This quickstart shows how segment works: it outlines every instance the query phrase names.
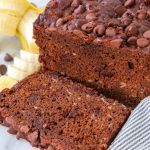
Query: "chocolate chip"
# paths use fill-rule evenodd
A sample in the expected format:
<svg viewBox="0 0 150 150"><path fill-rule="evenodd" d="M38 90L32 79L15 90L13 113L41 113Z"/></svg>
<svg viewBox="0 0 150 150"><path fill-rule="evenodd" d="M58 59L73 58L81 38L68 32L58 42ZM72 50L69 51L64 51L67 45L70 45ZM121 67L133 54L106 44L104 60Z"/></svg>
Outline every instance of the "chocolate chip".
<svg viewBox="0 0 150 150"><path fill-rule="evenodd" d="M70 6L72 2L72 0L57 0L57 1L59 8L64 9Z"/></svg>
<svg viewBox="0 0 150 150"><path fill-rule="evenodd" d="M120 20L119 20L115 18L114 18L110 20L108 24L108 26L114 26L112 27L119 26L120 26L121 23Z"/></svg>
<svg viewBox="0 0 150 150"><path fill-rule="evenodd" d="M74 23L77 28L81 28L82 25L87 23L86 20L82 19L79 19L74 22L76 23Z"/></svg>
<svg viewBox="0 0 150 150"><path fill-rule="evenodd" d="M12 127L11 127L6 131L9 133L15 135L17 134L17 131Z"/></svg>
<svg viewBox="0 0 150 150"><path fill-rule="evenodd" d="M81 114L75 110L74 110L70 112L67 117L68 118L70 119L75 118Z"/></svg>
<svg viewBox="0 0 150 150"><path fill-rule="evenodd" d="M147 16L146 12L142 11L141 11L137 13L137 18L141 20L145 20L146 18L146 14Z"/></svg>
<svg viewBox="0 0 150 150"><path fill-rule="evenodd" d="M120 48L123 42L123 39L115 39L111 41L110 42L110 43L113 47L118 48Z"/></svg>
<svg viewBox="0 0 150 150"><path fill-rule="evenodd" d="M105 27L102 23L101 25L97 25L94 29L93 31L95 35L99 36L103 36L105 33L106 28Z"/></svg>
<svg viewBox="0 0 150 150"><path fill-rule="evenodd" d="M74 7L75 8L79 6L80 4L80 0L73 0L72 5L71 3L71 7Z"/></svg>
<svg viewBox="0 0 150 150"><path fill-rule="evenodd" d="M86 15L86 20L91 21L93 21L97 19L96 15L94 13L90 13Z"/></svg>
<svg viewBox="0 0 150 150"><path fill-rule="evenodd" d="M150 0L144 0L144 2L146 5L150 5Z"/></svg>
<svg viewBox="0 0 150 150"><path fill-rule="evenodd" d="M5 61L8 62L13 61L13 57L9 54L7 52L4 58Z"/></svg>
<svg viewBox="0 0 150 150"><path fill-rule="evenodd" d="M85 8L81 5L80 5L74 10L74 14L80 14L84 12L85 10Z"/></svg>
<svg viewBox="0 0 150 150"><path fill-rule="evenodd" d="M49 8L53 9L57 8L57 2L55 1L50 1L48 5Z"/></svg>
<svg viewBox="0 0 150 150"><path fill-rule="evenodd" d="M64 24L64 20L61 18L59 18L56 22L56 27L58 27Z"/></svg>
<svg viewBox="0 0 150 150"><path fill-rule="evenodd" d="M126 8L122 5L119 5L115 7L114 11L120 16L121 16L126 12Z"/></svg>
<svg viewBox="0 0 150 150"><path fill-rule="evenodd" d="M139 26L138 30L140 35L141 35L148 30L150 29L146 26L142 25L140 26Z"/></svg>
<svg viewBox="0 0 150 150"><path fill-rule="evenodd" d="M82 25L81 29L87 33L91 33L92 32L95 25L93 22L88 22L90 23L87 23L83 25Z"/></svg>
<svg viewBox="0 0 150 150"><path fill-rule="evenodd" d="M138 30L137 26L136 26L133 24L132 24L128 26L125 31L128 37L129 36L137 36L138 32Z"/></svg>
<svg viewBox="0 0 150 150"><path fill-rule="evenodd" d="M128 44L131 45L136 46L137 44L137 37L133 36L129 37L129 39L127 41Z"/></svg>
<svg viewBox="0 0 150 150"><path fill-rule="evenodd" d="M6 65L2 65L4 64L0 65L0 75L5 75L7 71L7 69Z"/></svg>
<svg viewBox="0 0 150 150"><path fill-rule="evenodd" d="M149 45L149 41L145 38L139 38L137 41L137 45L142 48L148 46Z"/></svg>
<svg viewBox="0 0 150 150"><path fill-rule="evenodd" d="M135 0L127 0L124 5L126 7L131 7L135 4Z"/></svg>
<svg viewBox="0 0 150 150"><path fill-rule="evenodd" d="M5 122L9 125L14 125L14 119L11 115L10 117L6 117Z"/></svg>
<svg viewBox="0 0 150 150"><path fill-rule="evenodd" d="M106 33L105 34L110 37L112 37L116 35L116 30L114 28L110 27L106 29Z"/></svg>
<svg viewBox="0 0 150 150"><path fill-rule="evenodd" d="M143 37L149 39L150 39L150 30L149 30L145 32L144 31Z"/></svg>
<svg viewBox="0 0 150 150"><path fill-rule="evenodd" d="M33 101L40 100L41 99L41 95L37 94L31 94L31 95L27 97L27 101L28 100L32 102Z"/></svg>
<svg viewBox="0 0 150 150"><path fill-rule="evenodd" d="M132 23L132 19L125 17L122 19L121 18L122 25L125 27Z"/></svg>

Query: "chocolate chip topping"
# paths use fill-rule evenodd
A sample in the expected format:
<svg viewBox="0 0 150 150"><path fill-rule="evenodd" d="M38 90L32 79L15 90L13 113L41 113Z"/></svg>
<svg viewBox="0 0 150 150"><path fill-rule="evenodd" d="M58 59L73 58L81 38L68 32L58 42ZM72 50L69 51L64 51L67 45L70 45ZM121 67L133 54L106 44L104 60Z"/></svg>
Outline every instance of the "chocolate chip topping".
<svg viewBox="0 0 150 150"><path fill-rule="evenodd" d="M139 38L137 41L137 45L142 48L148 46L149 45L149 41L147 39L143 38Z"/></svg>
<svg viewBox="0 0 150 150"><path fill-rule="evenodd" d="M104 25L102 24L98 25L94 28L94 32L93 30L94 34L96 34L98 36L103 36L105 34L105 30L106 30Z"/></svg>
<svg viewBox="0 0 150 150"><path fill-rule="evenodd" d="M116 35L116 30L114 28L110 27L111 28L107 28L106 31L106 36L112 37Z"/></svg>
<svg viewBox="0 0 150 150"><path fill-rule="evenodd" d="M114 9L116 13L120 16L122 16L126 11L126 10L125 6L121 5L119 5L114 8Z"/></svg>
<svg viewBox="0 0 150 150"><path fill-rule="evenodd" d="M126 0L125 5L124 3L125 7L130 7L134 5L135 4L135 0Z"/></svg>
<svg viewBox="0 0 150 150"><path fill-rule="evenodd" d="M143 37L144 37L148 39L150 39L150 30L149 30L145 32L144 31Z"/></svg>
<svg viewBox="0 0 150 150"><path fill-rule="evenodd" d="M135 48L142 47L138 44L137 39L144 38L147 39L143 41L148 41L143 45L144 49L148 49L149 45L150 19L150 0L111 0L113 1L107 0L98 0L100 1L94 0L67 0L69 1L61 0L57 0L56 2L52 0L48 6L52 9L46 9L45 13L41 19L45 25L53 26L60 29L72 31L77 30L81 30L86 33L86 35L92 34L93 40L94 42L97 37L102 37L101 41L102 40L107 41L111 41L119 38L123 39L124 46L135 46ZM65 21L65 19L67 15L71 18Z"/></svg>
<svg viewBox="0 0 150 150"><path fill-rule="evenodd" d="M95 25L94 22L90 22L85 24L80 28L83 28L81 29L87 33L91 33L92 32Z"/></svg>
<svg viewBox="0 0 150 150"><path fill-rule="evenodd" d="M7 69L6 65L2 65L4 64L0 65L0 75L5 75L7 71Z"/></svg>
<svg viewBox="0 0 150 150"><path fill-rule="evenodd" d="M128 38L127 43L130 45L136 46L137 38L138 37L132 36Z"/></svg>
<svg viewBox="0 0 150 150"><path fill-rule="evenodd" d="M137 36L138 32L138 29L136 25L132 24L128 26L125 31L127 35L128 36Z"/></svg>

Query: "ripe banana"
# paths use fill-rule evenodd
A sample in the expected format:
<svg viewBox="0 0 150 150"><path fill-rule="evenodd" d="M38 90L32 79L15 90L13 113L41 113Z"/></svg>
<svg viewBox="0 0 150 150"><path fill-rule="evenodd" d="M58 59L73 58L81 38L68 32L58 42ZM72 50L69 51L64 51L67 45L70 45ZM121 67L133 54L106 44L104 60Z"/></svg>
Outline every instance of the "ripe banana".
<svg viewBox="0 0 150 150"><path fill-rule="evenodd" d="M23 38L22 34L17 31L16 34L16 35L19 39L22 45L22 48L26 50L30 49L29 48L28 44L24 37Z"/></svg>
<svg viewBox="0 0 150 150"><path fill-rule="evenodd" d="M20 70L29 73L27 74L31 74L39 70L40 67L39 64L35 63L28 62L22 59L15 57L14 58L14 67L15 67Z"/></svg>
<svg viewBox="0 0 150 150"><path fill-rule="evenodd" d="M4 90L6 88L10 88L16 84L17 82L18 81L13 79L13 78L6 76L1 76L0 79L0 91Z"/></svg>
<svg viewBox="0 0 150 150"><path fill-rule="evenodd" d="M0 10L0 34L6 34L4 35L14 36L16 34L16 30L19 23L21 19L21 17L16 13L15 15L12 11Z"/></svg>
<svg viewBox="0 0 150 150"><path fill-rule="evenodd" d="M22 71L13 66L8 66L8 68L7 75L12 78L16 80L21 80L28 76L29 74L29 73Z"/></svg>
<svg viewBox="0 0 150 150"><path fill-rule="evenodd" d="M30 52L24 50L20 50L20 58L29 62L31 62L39 65L38 59L39 55L34 53L30 53Z"/></svg>
<svg viewBox="0 0 150 150"><path fill-rule="evenodd" d="M34 53L35 51L37 54L39 49L35 43L35 40L33 38L33 24L36 19L37 18L39 14L34 10L32 9L28 9L28 10L22 19L19 25L18 30L20 34L23 34L21 35L25 38L23 39L27 39L26 40L30 51L31 49Z"/></svg>
<svg viewBox="0 0 150 150"><path fill-rule="evenodd" d="M26 10L30 7L30 3L26 0L0 0L0 9L10 10L15 11L19 13L20 13L21 16L23 16Z"/></svg>

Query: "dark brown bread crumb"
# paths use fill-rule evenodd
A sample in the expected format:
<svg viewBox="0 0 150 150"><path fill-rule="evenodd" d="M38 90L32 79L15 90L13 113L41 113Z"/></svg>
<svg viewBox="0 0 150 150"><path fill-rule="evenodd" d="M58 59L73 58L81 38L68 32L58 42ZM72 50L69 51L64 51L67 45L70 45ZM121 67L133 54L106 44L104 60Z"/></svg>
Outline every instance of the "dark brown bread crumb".
<svg viewBox="0 0 150 150"><path fill-rule="evenodd" d="M9 127L9 133L17 134L17 138L24 138L28 140L33 146L39 147L43 150L103 150L107 148L118 132L130 113L130 109L121 104L114 100L108 99L101 95L98 96L96 92L89 88L77 83L74 83L70 80L48 71L44 73L37 73L28 77L9 90L4 90L0 95L0 115L1 121L4 125Z"/></svg>
<svg viewBox="0 0 150 150"><path fill-rule="evenodd" d="M34 35L36 42L40 48L40 61L44 69L53 70L71 77L76 80L86 83L86 84L99 90L105 95L119 100L126 105L134 108L142 99L150 94L150 34L150 14L149 10L150 6L148 1L134 0L99 0L101 1L93 0L72 0L68 1L58 0L53 0L47 4L45 12L40 15L34 25Z"/></svg>

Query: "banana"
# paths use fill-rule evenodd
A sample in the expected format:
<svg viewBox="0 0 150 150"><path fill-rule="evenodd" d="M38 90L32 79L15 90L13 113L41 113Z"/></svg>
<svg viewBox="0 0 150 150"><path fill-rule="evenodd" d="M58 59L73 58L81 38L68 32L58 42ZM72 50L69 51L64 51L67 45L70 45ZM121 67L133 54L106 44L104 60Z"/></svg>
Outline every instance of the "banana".
<svg viewBox="0 0 150 150"><path fill-rule="evenodd" d="M30 49L29 48L27 41L25 39L21 34L21 32L20 34L17 30L16 35L20 41L22 45L22 48L26 50Z"/></svg>
<svg viewBox="0 0 150 150"><path fill-rule="evenodd" d="M26 73L31 74L39 70L40 67L39 64L35 63L28 62L22 59L15 57L14 58L14 67L17 67L15 68L22 70L20 71L28 72Z"/></svg>
<svg viewBox="0 0 150 150"><path fill-rule="evenodd" d="M13 66L9 65L11 66L8 66L8 68L7 75L12 78L16 80L21 80L28 76L29 75L31 75L29 73L22 71Z"/></svg>
<svg viewBox="0 0 150 150"><path fill-rule="evenodd" d="M17 83L17 80L14 80L13 78L6 76L1 76L0 79L0 91L1 91L7 88L11 88L13 86Z"/></svg>
<svg viewBox="0 0 150 150"><path fill-rule="evenodd" d="M0 34L6 34L4 35L14 36L16 33L17 27L21 19L21 17L19 15L15 14L14 15L12 11L0 10Z"/></svg>
<svg viewBox="0 0 150 150"><path fill-rule="evenodd" d="M38 54L32 53L29 52L24 50L20 50L20 58L29 62L32 62L36 64L39 64L38 60L39 56Z"/></svg>
<svg viewBox="0 0 150 150"><path fill-rule="evenodd" d="M33 52L38 53L39 49L35 43L35 40L33 38L33 24L37 17L38 17L39 13L38 14L35 10L31 9L28 9L28 10L22 19L19 25L18 30L20 34L25 38L23 39L26 39L28 46L29 49L28 50Z"/></svg>
<svg viewBox="0 0 150 150"><path fill-rule="evenodd" d="M31 6L29 2L26 0L0 0L0 9L10 10L15 11L19 13L20 13L21 16L23 16L26 10Z"/></svg>

